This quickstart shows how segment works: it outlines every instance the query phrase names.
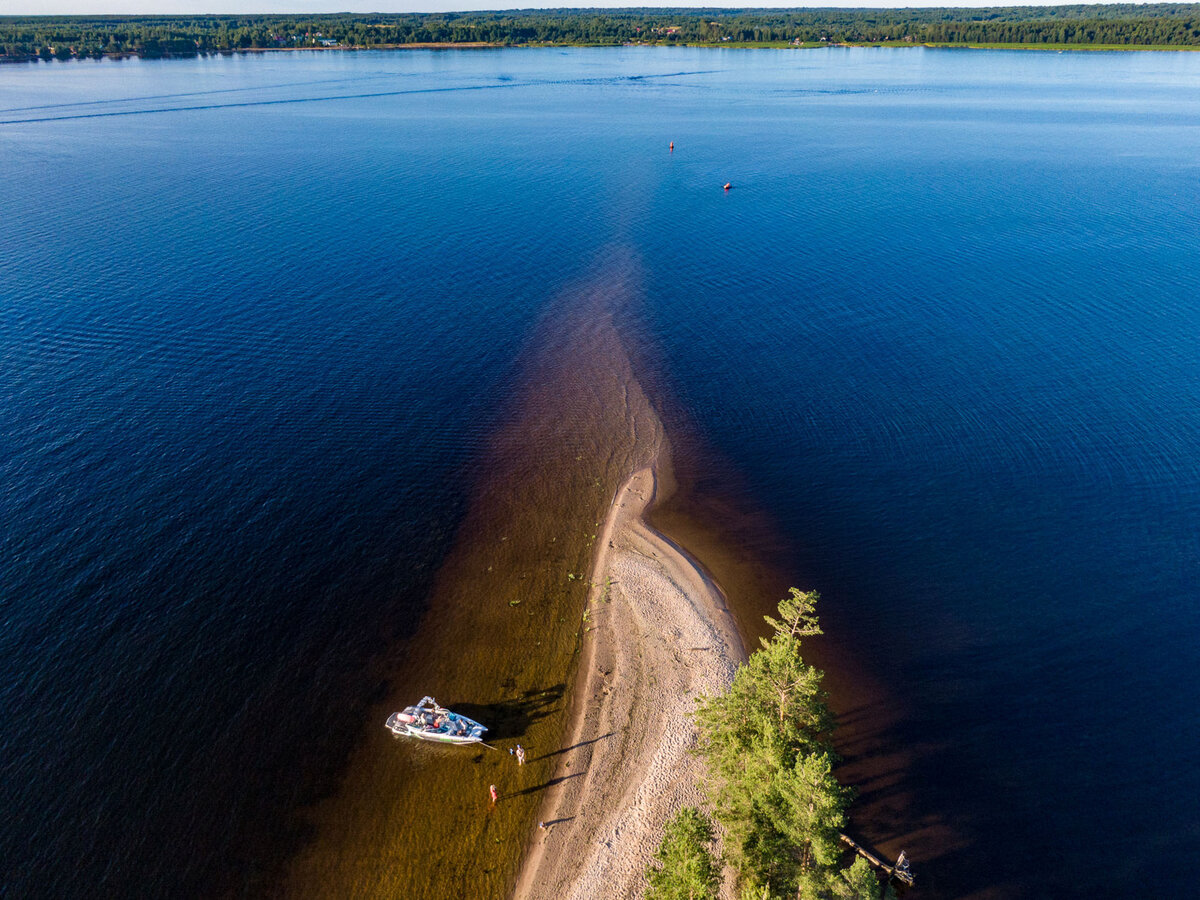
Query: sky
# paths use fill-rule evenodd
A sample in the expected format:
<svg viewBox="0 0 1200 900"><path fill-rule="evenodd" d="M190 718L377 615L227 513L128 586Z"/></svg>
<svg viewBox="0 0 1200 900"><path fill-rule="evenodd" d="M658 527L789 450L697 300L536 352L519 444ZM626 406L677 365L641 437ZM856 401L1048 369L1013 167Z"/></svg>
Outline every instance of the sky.
<svg viewBox="0 0 1200 900"><path fill-rule="evenodd" d="M688 4L660 2L640 4L626 0L590 0L575 4L562 0L517 0L513 2L478 0L330 0L0 0L0 15L167 14L378 12L435 12L467 10L527 8L559 8L572 5L600 8L629 7L639 5L654 6L790 8L801 6L886 8L931 6L977 7L1007 5L1001 0L948 0L941 2L882 2L878 0L823 0L811 3L798 3L794 0L777 2L766 0L730 0ZM1050 5L1050 2L1021 0L1021 5Z"/></svg>

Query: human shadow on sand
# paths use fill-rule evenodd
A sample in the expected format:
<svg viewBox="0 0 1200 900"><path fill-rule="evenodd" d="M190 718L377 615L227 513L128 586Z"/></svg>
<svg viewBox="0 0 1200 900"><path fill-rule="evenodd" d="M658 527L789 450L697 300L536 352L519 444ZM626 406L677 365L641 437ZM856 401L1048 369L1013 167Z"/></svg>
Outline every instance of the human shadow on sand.
<svg viewBox="0 0 1200 900"><path fill-rule="evenodd" d="M583 771L553 778L544 783L526 788L506 794L505 797L511 797L532 794L557 785L574 778L582 776L587 773Z"/></svg>
<svg viewBox="0 0 1200 900"><path fill-rule="evenodd" d="M512 739L523 737L534 722L555 712L562 700L566 685L561 683L546 689L526 691L516 697L483 704L460 702L447 703L445 707L487 726L486 739L490 741Z"/></svg>
<svg viewBox="0 0 1200 900"><path fill-rule="evenodd" d="M579 748L593 744L601 740L614 736L617 732L611 731L603 735L598 736L589 740L582 741L573 745L549 752L533 758L528 762L534 762L560 755Z"/></svg>

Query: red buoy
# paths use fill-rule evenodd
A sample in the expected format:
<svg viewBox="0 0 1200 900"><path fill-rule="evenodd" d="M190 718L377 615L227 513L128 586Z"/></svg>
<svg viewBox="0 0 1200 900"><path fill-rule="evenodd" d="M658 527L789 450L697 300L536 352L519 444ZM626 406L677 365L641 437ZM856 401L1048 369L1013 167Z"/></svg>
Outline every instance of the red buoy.
<svg viewBox="0 0 1200 900"><path fill-rule="evenodd" d="M724 191L729 191L731 188L731 182L727 182L724 186Z"/></svg>
<svg viewBox="0 0 1200 900"><path fill-rule="evenodd" d="M672 153L674 149L674 144L672 140L669 145L669 149Z"/></svg>

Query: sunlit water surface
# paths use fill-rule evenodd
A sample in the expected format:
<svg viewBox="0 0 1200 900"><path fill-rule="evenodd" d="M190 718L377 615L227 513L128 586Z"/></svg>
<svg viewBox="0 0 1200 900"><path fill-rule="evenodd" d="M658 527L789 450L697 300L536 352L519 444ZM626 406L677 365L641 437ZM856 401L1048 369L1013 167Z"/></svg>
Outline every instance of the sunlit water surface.
<svg viewBox="0 0 1200 900"><path fill-rule="evenodd" d="M0 695L0 892L13 896L236 894L307 839L292 813L336 785L353 747L380 725L366 714L388 680L387 653L414 629L466 502L465 491L544 307L618 248L641 266L639 339L655 351L671 394L790 545L795 578L822 591L825 626L892 695L904 714L862 755L904 748L912 763L863 799L890 816L862 827L878 843L915 842L922 897L1168 895L1200 866L1198 518L1200 495L1200 54L966 52L922 50L611 50L279 54L171 61L33 64L0 68ZM948 826L946 847L920 836L932 821Z"/></svg>

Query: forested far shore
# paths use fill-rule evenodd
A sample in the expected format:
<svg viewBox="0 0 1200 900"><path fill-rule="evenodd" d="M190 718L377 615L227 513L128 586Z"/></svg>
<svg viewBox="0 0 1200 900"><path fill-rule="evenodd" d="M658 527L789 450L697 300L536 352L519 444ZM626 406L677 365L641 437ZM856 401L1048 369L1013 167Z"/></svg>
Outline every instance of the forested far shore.
<svg viewBox="0 0 1200 900"><path fill-rule="evenodd" d="M281 15L127 16L0 16L0 62L133 55L151 58L249 50L331 47L366 49L425 44L556 45L684 44L693 45L804 45L882 43L1145 47L1200 47L1200 4L1116 4L1032 7L877 9L575 9L448 13Z"/></svg>

